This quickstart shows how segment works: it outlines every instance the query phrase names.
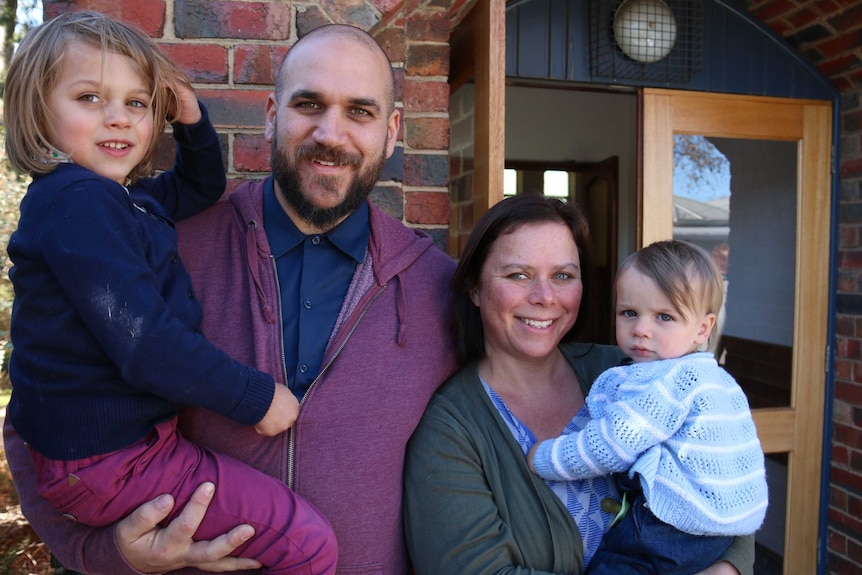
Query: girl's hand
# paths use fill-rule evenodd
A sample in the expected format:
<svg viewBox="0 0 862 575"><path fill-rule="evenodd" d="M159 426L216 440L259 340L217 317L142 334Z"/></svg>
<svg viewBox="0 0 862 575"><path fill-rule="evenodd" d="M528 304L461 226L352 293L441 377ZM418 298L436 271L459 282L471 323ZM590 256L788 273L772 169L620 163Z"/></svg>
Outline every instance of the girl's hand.
<svg viewBox="0 0 862 575"><path fill-rule="evenodd" d="M178 90L178 94L180 101L180 111L179 116L175 114L175 110L169 111L169 120L173 123L177 123L187 125L193 125L200 121L202 114L194 91L190 84L185 83L181 83Z"/></svg>
<svg viewBox="0 0 862 575"><path fill-rule="evenodd" d="M266 436L273 436L286 430L292 426L298 417L299 411L299 405L298 401L291 391L285 385L276 383L274 397L268 410L260 422L257 423L254 427L257 432Z"/></svg>

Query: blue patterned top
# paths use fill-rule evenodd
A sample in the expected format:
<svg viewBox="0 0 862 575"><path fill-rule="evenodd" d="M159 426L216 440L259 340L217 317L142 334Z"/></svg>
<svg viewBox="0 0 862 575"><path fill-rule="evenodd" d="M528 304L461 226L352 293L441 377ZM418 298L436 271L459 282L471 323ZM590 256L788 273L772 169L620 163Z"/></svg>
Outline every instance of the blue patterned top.
<svg viewBox="0 0 862 575"><path fill-rule="evenodd" d="M607 497L618 498L618 492L610 475L595 478L569 481L544 480L548 486L564 504L575 522L583 538L584 556L584 567L588 565L612 519L613 515L601 511L600 504L601 500ZM525 456L536 442L535 436L509 409L503 400L483 379L483 387L523 451ZM564 435L580 431L590 419L588 411L584 405L572 419L562 433Z"/></svg>

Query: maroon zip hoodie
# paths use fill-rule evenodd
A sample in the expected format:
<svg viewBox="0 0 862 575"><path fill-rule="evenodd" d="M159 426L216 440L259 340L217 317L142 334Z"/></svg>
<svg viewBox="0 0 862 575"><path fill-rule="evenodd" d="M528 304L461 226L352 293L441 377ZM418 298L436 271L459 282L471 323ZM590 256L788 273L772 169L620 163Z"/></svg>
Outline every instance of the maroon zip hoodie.
<svg viewBox="0 0 862 575"><path fill-rule="evenodd" d="M365 263L357 270L324 357L321 372L302 401L299 417L291 431L272 438L260 436L252 429L205 410L192 408L181 413L180 424L184 435L195 442L234 457L289 483L294 490L318 507L332 523L339 543L339 573L354 575L404 575L410 571L402 527L402 476L405 446L435 389L456 370L454 348L449 334L450 300L448 286L456 264L425 233L408 228L370 203L371 234ZM274 264L262 225L263 181L243 183L228 199L179 224L181 256L191 275L204 310L202 328L206 337L239 361L271 373L280 384L285 382L278 288ZM64 520L35 494L32 463L10 425L5 426L7 451L26 516L66 568L113 575L137 574L128 567L115 545L112 528L90 528Z"/></svg>

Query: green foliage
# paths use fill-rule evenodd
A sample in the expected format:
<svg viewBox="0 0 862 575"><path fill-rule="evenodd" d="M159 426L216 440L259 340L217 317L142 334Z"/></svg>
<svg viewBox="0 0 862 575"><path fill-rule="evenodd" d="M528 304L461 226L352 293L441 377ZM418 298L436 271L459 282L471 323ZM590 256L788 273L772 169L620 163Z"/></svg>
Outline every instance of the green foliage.
<svg viewBox="0 0 862 575"><path fill-rule="evenodd" d="M8 355L11 350L11 345L9 341L9 330L12 304L14 296L14 291L8 277L8 272L11 265L7 258L6 248L11 234L17 226L20 202L31 179L17 173L8 165L5 155L5 123L0 122L0 389L9 389L9 383L7 370L8 362Z"/></svg>
<svg viewBox="0 0 862 575"><path fill-rule="evenodd" d="M707 173L718 174L729 163L724 156L706 137L680 134L674 136L674 164L686 166L685 174L689 181L688 186L696 185L705 178Z"/></svg>

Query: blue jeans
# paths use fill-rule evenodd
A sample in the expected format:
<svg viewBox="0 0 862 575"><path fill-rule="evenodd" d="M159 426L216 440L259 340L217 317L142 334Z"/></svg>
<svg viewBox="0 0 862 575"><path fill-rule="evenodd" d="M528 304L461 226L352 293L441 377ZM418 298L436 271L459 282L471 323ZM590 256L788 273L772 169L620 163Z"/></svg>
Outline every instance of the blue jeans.
<svg viewBox="0 0 862 575"><path fill-rule="evenodd" d="M626 515L604 535L600 546L586 570L586 575L625 575L632 574L687 575L698 572L717 562L727 550L732 540L730 536L698 536L683 532L659 520L646 506L643 493L631 494L635 497Z"/></svg>

